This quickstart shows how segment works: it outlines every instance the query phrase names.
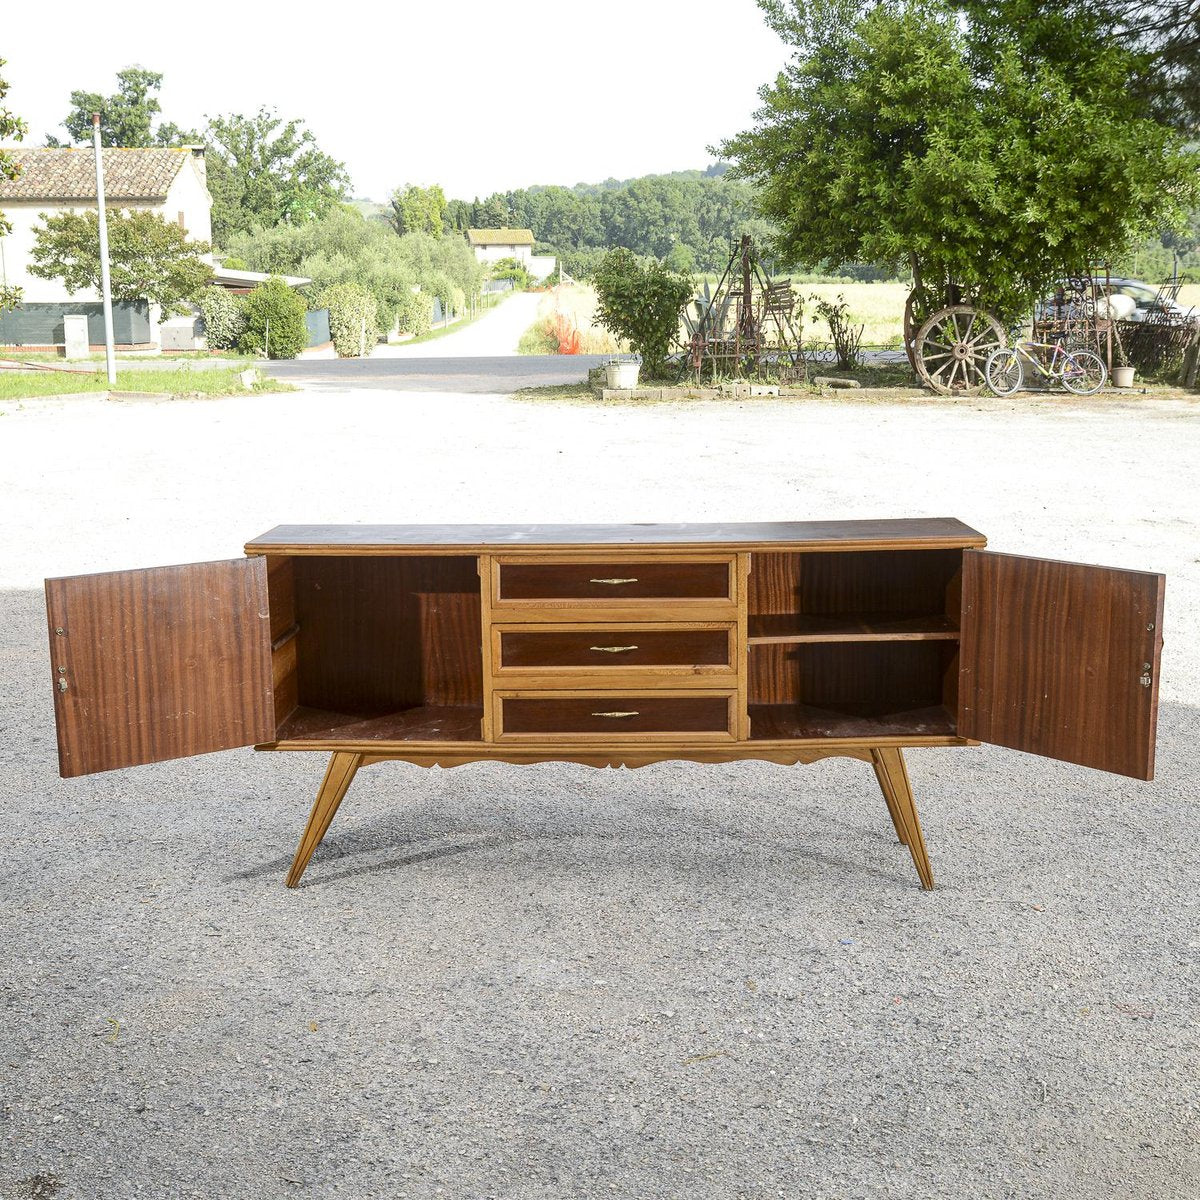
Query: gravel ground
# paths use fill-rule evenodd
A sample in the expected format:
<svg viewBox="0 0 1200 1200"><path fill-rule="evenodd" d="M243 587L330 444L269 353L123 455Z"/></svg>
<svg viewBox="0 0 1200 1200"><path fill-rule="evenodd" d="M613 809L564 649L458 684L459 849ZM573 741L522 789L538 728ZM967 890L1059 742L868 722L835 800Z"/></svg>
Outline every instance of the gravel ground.
<svg viewBox="0 0 1200 1200"><path fill-rule="evenodd" d="M620 405L371 391L152 404L42 402L0 409L0 644L3 795L10 833L0 844L3 880L0 1196L79 1198L708 1197L1189 1198L1200 1196L1197 1012L1197 680L1200 664L1199 407L1183 400L874 403L868 400ZM730 520L954 514L988 533L995 548L1164 571L1169 575L1157 782L1147 785L997 749L912 752L909 762L940 889L922 894L867 767L842 760L808 767L661 765L636 771L478 765L443 771L384 764L363 771L298 892L281 884L323 766L319 756L234 752L69 781L57 779L40 581L43 575L236 556L244 540L281 521Z"/></svg>

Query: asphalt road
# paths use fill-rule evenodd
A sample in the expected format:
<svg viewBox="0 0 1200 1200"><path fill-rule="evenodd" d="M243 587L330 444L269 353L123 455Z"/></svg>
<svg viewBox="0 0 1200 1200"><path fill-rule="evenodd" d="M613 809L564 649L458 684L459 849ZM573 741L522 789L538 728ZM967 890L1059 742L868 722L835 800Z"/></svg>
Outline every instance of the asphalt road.
<svg viewBox="0 0 1200 1200"><path fill-rule="evenodd" d="M589 369L605 362L605 356L507 356L468 358L419 357L373 357L366 359L312 359L282 360L260 364L267 375L319 391L342 391L348 389L368 389L428 392L485 393L507 394L523 388L584 382Z"/></svg>

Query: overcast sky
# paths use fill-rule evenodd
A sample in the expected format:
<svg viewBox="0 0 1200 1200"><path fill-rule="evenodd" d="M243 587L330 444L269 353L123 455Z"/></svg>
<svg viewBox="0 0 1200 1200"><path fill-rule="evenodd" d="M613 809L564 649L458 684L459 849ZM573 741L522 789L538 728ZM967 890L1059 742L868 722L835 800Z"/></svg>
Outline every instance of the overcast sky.
<svg viewBox="0 0 1200 1200"><path fill-rule="evenodd" d="M29 122L26 144L40 145L65 117L72 89L114 92L116 70L136 64L163 74L162 115L185 128L202 124L205 113L254 112L262 104L305 119L323 149L348 165L355 195L381 200L399 183L442 184L450 197L465 198L535 184L570 184L706 166L712 160L705 147L748 126L759 88L779 71L788 50L764 23L754 0L613 0L588 6L576 0L459 1L322 3L205 0L198 4L106 5L64 0L48 5L29 0L7 0L0 38L10 108Z"/></svg>

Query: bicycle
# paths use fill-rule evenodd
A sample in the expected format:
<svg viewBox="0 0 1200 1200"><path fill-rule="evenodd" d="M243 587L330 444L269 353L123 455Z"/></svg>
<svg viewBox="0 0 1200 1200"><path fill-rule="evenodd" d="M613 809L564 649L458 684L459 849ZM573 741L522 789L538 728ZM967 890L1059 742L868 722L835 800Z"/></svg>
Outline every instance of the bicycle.
<svg viewBox="0 0 1200 1200"><path fill-rule="evenodd" d="M1085 349L1065 350L1060 342L1045 343L1021 339L1012 346L996 350L989 356L985 368L985 378L990 389L998 396L1009 396L1022 389L1026 373L1022 360L1030 364L1048 381L1058 380L1068 391L1078 395L1093 395L1107 383L1108 371L1103 360L1094 352ZM1039 351L1051 351L1049 363L1044 366L1037 355Z"/></svg>

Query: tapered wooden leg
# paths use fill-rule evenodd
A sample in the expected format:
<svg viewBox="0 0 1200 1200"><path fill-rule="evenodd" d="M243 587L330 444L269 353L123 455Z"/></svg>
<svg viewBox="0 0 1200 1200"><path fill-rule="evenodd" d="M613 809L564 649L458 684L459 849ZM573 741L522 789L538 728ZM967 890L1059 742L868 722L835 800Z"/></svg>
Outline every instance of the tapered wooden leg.
<svg viewBox="0 0 1200 1200"><path fill-rule="evenodd" d="M325 835L363 759L364 755L345 752L334 752L332 756L297 849L293 864L286 880L286 887L293 888L297 886L313 854Z"/></svg>
<svg viewBox="0 0 1200 1200"><path fill-rule="evenodd" d="M908 845L908 837L903 818L893 796L887 776L876 758L877 751L872 751L872 764L892 822L899 842L904 845Z"/></svg>
<svg viewBox="0 0 1200 1200"><path fill-rule="evenodd" d="M931 891L935 883L912 793L911 785L901 750L893 747L872 749L872 761L884 795L902 841L907 844L923 888Z"/></svg>

